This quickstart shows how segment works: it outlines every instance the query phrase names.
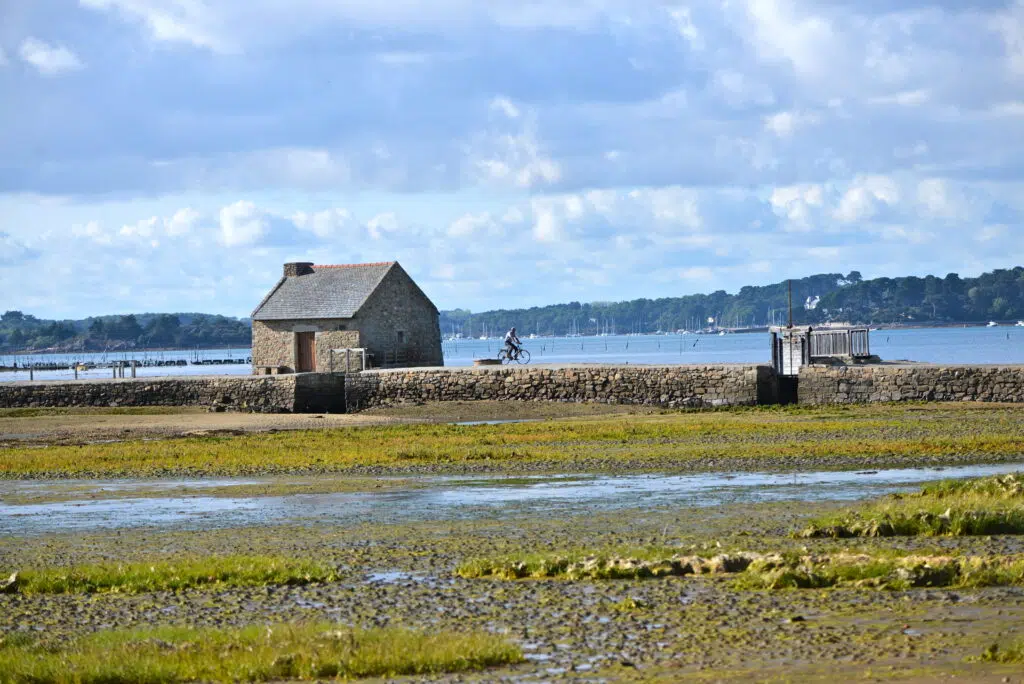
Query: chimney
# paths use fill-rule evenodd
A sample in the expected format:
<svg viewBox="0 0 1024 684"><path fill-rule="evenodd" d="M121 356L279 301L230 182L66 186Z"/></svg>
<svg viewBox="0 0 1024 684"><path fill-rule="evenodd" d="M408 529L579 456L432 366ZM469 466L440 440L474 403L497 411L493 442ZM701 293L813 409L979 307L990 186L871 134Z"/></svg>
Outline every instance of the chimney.
<svg viewBox="0 0 1024 684"><path fill-rule="evenodd" d="M313 273L313 262L293 262L284 264L284 277L292 277L310 274Z"/></svg>

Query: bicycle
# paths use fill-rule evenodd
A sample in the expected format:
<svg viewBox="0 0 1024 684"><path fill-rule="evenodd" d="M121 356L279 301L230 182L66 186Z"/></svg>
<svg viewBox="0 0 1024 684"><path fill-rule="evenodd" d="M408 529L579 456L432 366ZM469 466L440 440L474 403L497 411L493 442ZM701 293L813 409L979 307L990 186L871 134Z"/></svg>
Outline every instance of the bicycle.
<svg viewBox="0 0 1024 684"><path fill-rule="evenodd" d="M512 364L510 363L527 364L530 360L530 352L524 348L520 347L518 351L515 351L510 354L508 349L504 348L498 352L498 360L503 364Z"/></svg>

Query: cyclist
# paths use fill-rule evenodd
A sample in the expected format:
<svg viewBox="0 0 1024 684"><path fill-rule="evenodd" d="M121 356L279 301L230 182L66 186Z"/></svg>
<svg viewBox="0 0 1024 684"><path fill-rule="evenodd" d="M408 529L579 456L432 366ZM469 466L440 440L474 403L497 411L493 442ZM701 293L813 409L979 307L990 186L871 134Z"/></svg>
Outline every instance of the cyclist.
<svg viewBox="0 0 1024 684"><path fill-rule="evenodd" d="M513 326L506 334L504 340L508 357L511 359L517 358L520 352L520 348L518 345L522 344L516 333L516 328Z"/></svg>

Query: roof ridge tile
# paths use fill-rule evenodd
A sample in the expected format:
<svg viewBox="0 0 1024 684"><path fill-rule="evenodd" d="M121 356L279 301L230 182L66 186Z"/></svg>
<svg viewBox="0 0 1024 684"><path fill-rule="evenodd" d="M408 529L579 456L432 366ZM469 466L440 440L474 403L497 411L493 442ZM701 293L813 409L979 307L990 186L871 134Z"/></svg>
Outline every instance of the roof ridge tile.
<svg viewBox="0 0 1024 684"><path fill-rule="evenodd" d="M349 264L315 264L311 267L315 268L345 268L368 267L374 267L391 265L398 262L392 261L387 261L385 262L373 262Z"/></svg>

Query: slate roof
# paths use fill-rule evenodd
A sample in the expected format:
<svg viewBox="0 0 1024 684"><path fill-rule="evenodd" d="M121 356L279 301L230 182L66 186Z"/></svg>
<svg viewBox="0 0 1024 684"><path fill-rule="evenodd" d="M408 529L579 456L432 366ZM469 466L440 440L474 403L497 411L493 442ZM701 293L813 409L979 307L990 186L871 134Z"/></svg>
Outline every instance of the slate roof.
<svg viewBox="0 0 1024 684"><path fill-rule="evenodd" d="M252 313L252 320L332 319L337 318L352 318L375 290L390 270L398 265L396 261L375 263L336 265L314 265L311 273L299 276L283 277Z"/></svg>

